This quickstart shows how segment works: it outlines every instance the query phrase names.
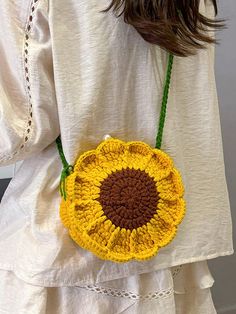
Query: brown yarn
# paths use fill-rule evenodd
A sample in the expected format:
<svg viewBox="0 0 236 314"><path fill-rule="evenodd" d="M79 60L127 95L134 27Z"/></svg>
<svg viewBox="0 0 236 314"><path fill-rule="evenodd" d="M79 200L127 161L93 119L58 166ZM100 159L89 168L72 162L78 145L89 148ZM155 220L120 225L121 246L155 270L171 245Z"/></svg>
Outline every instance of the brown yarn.
<svg viewBox="0 0 236 314"><path fill-rule="evenodd" d="M153 178L148 175L145 171L127 168L127 169L118 170L109 175L107 178L102 181L102 185L100 187L100 194L97 199L100 203L107 218L111 220L114 225L118 227L132 230L142 226L150 220L156 212L157 208L157 204L159 197L156 187L156 183Z"/></svg>

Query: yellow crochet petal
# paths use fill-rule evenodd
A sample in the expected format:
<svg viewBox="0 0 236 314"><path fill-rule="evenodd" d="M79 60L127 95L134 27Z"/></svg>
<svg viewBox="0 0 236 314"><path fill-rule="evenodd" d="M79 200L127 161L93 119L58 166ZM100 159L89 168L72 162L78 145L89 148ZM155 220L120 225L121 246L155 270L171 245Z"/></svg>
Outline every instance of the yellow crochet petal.
<svg viewBox="0 0 236 314"><path fill-rule="evenodd" d="M71 228L70 229L70 234L74 241L78 244L83 248L89 250L93 253L99 257L103 259L106 259L107 254L107 250L106 245L109 239L108 237L109 231L103 231L110 228L109 223L105 223L108 219L104 216L103 215L102 217L95 219L88 225L86 229L82 230L77 226L76 225Z"/></svg>
<svg viewBox="0 0 236 314"><path fill-rule="evenodd" d="M127 163L129 168L144 170L149 162L153 154L152 148L147 144L143 142L139 141L138 141L127 142L126 149Z"/></svg>
<svg viewBox="0 0 236 314"><path fill-rule="evenodd" d="M143 226L136 229L132 230L130 243L131 245L131 250L133 257L139 260L144 260L148 259L152 257L156 254L158 250L158 246L149 231L146 225L143 225Z"/></svg>
<svg viewBox="0 0 236 314"><path fill-rule="evenodd" d="M157 214L158 216L159 217L165 221L173 225L179 225L182 220L185 214L185 207L186 205L184 199L180 198L173 201L164 200L160 199L157 206L158 208Z"/></svg>
<svg viewBox="0 0 236 314"><path fill-rule="evenodd" d="M104 250L105 250L111 236L111 233L114 231L115 227L111 222L110 220L105 217L107 216L104 216L99 219L86 228L85 232L89 239L93 241L93 243L96 243L96 246L100 246L100 248L104 248ZM99 254L99 252L96 253Z"/></svg>
<svg viewBox="0 0 236 314"><path fill-rule="evenodd" d="M106 160L104 156L104 160L101 163L101 167L103 171L107 174L107 176L118 170L126 169L127 167L127 163L122 159L117 156L117 160Z"/></svg>
<svg viewBox="0 0 236 314"><path fill-rule="evenodd" d="M80 174L79 175L77 174L75 178L74 189L74 198L77 200L95 200L98 196L99 198L100 188L100 184L101 184L97 179L89 176L84 176Z"/></svg>
<svg viewBox="0 0 236 314"><path fill-rule="evenodd" d="M98 153L105 157L107 161L112 161L117 159L117 157L119 157L125 154L125 148L126 144L123 141L116 138L111 138L109 139L108 139L99 144L96 150L97 152Z"/></svg>
<svg viewBox="0 0 236 314"><path fill-rule="evenodd" d="M96 243L93 244L92 241L86 233L85 231L81 230L78 229L76 225L74 226L73 226L69 229L69 233L71 237L78 245L84 249L92 251L94 254L94 249L92 249L95 245L96 247ZM100 248L99 248L100 250L102 249ZM105 253L106 252L102 253L105 254Z"/></svg>
<svg viewBox="0 0 236 314"><path fill-rule="evenodd" d="M111 138L102 142L97 148L97 153L101 156L101 160L100 165L104 172L108 175L117 170L119 170L127 168L126 146L124 142L118 139Z"/></svg>
<svg viewBox="0 0 236 314"><path fill-rule="evenodd" d="M84 153L77 161L74 170L80 174L93 179L97 185L110 174L114 171L119 170L126 166L125 147L125 143L120 140L111 138L103 141L97 146L96 150L92 150Z"/></svg>
<svg viewBox="0 0 236 314"><path fill-rule="evenodd" d="M93 175L89 172L86 176L83 171L83 173L79 173L75 170L73 173L69 175L66 179L66 189L67 199L71 201L78 199L84 200L95 199L99 196L100 190L101 181L99 180L103 180L97 173Z"/></svg>
<svg viewBox="0 0 236 314"><path fill-rule="evenodd" d="M173 162L171 158L165 153L162 151L158 149L153 149L153 153L152 157L148 163L145 168L145 172L147 172L150 176L154 178L155 181L159 181L166 177L170 174L170 172L173 167Z"/></svg>
<svg viewBox="0 0 236 314"><path fill-rule="evenodd" d="M74 173L71 173L68 177L67 176L65 181L66 185L66 195L67 200L73 201L74 199L74 195L75 183L76 173L72 172Z"/></svg>
<svg viewBox="0 0 236 314"><path fill-rule="evenodd" d="M184 190L184 189L181 177L177 169L173 168L168 176L162 180L158 182L157 181L156 187L157 185L157 190L159 193L159 197L163 199L172 201L177 199L183 196Z"/></svg>
<svg viewBox="0 0 236 314"><path fill-rule="evenodd" d="M103 215L103 212L102 207L98 201L92 200L77 200L71 204L68 208L68 214L70 222L70 226L72 229L72 227L77 229L81 231L86 229L95 221Z"/></svg>
<svg viewBox="0 0 236 314"><path fill-rule="evenodd" d="M86 240L85 242L82 236L81 232L80 232L76 229L75 228L71 228L70 230L69 228L69 233L71 237L76 243L77 244L82 248L88 250L89 250L89 247L87 245Z"/></svg>
<svg viewBox="0 0 236 314"><path fill-rule="evenodd" d="M86 230L79 230L75 228L70 228L70 234L73 240L83 248L88 250L100 258L106 260L108 259L117 262L123 262L129 260L130 256L124 254L120 254L111 252L107 246L110 239L111 232L113 234L116 229L114 225L108 220L103 216L94 221Z"/></svg>
<svg viewBox="0 0 236 314"><path fill-rule="evenodd" d="M91 179L99 186L99 182L106 178L108 174L105 172L101 166L104 157L98 154L96 150L92 150L87 152L86 152L80 156L80 157L76 162L75 167L74 165L74 170L77 174L78 175Z"/></svg>
<svg viewBox="0 0 236 314"><path fill-rule="evenodd" d="M75 242L83 248L89 250L101 258L105 258L107 251L106 246L103 244L108 242L107 241L109 240L105 241L105 236L101 234L102 233L98 230L102 230L103 223L106 219L105 215L100 217L98 218L94 218L86 227L82 225L82 229L80 224L71 224L71 226L69 230L70 235Z"/></svg>
<svg viewBox="0 0 236 314"><path fill-rule="evenodd" d="M158 247L162 247L166 245L171 242L174 237L176 233L177 227L172 224L171 224L158 216L159 215L154 215L154 218L151 219L149 223L147 223L147 228L149 233L153 240L157 243Z"/></svg>
<svg viewBox="0 0 236 314"><path fill-rule="evenodd" d="M68 208L70 204L69 200L67 198L66 202L63 197L60 204L60 208L59 211L60 217L64 226L68 228L70 227L70 221L68 213Z"/></svg>
<svg viewBox="0 0 236 314"><path fill-rule="evenodd" d="M107 246L110 252L115 253L121 254L125 254L125 255L130 253L130 240L131 230L123 228L117 227L116 227L113 232L110 236L109 242L108 242Z"/></svg>
<svg viewBox="0 0 236 314"><path fill-rule="evenodd" d="M74 171L78 172L79 173L85 171L87 172L87 168L92 168L97 167L95 166L99 164L99 157L96 153L96 150L89 150L80 155L76 162L74 166Z"/></svg>

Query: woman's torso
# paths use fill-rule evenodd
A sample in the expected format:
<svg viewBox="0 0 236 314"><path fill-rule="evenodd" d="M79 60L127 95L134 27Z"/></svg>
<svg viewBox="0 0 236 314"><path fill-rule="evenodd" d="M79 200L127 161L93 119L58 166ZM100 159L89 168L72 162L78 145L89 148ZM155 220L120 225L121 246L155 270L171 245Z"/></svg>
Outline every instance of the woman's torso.
<svg viewBox="0 0 236 314"><path fill-rule="evenodd" d="M98 282L150 271L227 254L231 251L229 205L225 178L218 108L213 68L214 56L213 48L209 47L188 58L174 57L172 76L162 148L173 158L177 168L181 171L185 187L185 197L187 205L186 215L173 242L160 250L156 256L148 261L119 264L101 260L88 251L82 249L71 240L59 217L59 209L60 197L58 187L62 167L55 141L39 153L33 155L25 160L8 187L1 204L0 253L2 268L13 268L23 278L35 283L44 282L59 284L66 283L72 284ZM108 5L110 1L68 1L56 0L48 3L38 0L32 23L32 38L28 48L31 58L32 88L33 116L36 128L60 129L64 152L68 162L73 164L80 154L97 146L106 134L125 140L141 140L154 147L160 110L164 79L167 62L167 52L144 41L132 27L124 23L122 16L116 19L111 12L105 14L97 12ZM45 37L45 44L51 45L53 67L45 76L40 67L36 69L34 64L38 61L37 46ZM57 110L58 119L43 119L44 110ZM47 107L41 80L48 90L50 102ZM212 14L210 8L202 2L201 8L205 14Z"/></svg>

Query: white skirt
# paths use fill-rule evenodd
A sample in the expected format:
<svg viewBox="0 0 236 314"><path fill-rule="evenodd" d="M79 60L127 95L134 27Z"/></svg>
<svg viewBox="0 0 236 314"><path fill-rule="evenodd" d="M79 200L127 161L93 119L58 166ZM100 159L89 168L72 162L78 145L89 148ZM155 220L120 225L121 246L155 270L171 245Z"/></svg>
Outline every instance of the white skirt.
<svg viewBox="0 0 236 314"><path fill-rule="evenodd" d="M112 314L204 314L216 314L210 290L214 282L206 261L203 261L174 267L115 280L107 281L96 285L78 286L49 287L32 285L17 277L12 271L0 270L0 314L11 314Z"/></svg>

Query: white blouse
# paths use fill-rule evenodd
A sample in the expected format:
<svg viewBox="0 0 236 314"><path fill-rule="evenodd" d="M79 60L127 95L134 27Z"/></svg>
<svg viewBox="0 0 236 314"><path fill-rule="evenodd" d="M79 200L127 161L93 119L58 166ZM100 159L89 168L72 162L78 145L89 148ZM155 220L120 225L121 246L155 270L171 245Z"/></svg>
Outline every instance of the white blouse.
<svg viewBox="0 0 236 314"><path fill-rule="evenodd" d="M75 244L62 224L59 215L60 194L59 183L62 166L55 141L60 133L67 162L73 164L80 154L97 146L106 134L128 141L133 140L143 141L154 147L168 53L158 47L144 41L134 28L124 22L122 17L116 18L112 12L100 13L111 2L107 0L51 0L25 0L21 2L14 0L1 2L0 20L0 166L8 165L20 160L24 160L8 187L0 205L0 269L14 272L18 277L31 284L47 286L68 286L99 283L168 268L177 265L201 261L233 253L230 209L225 174L219 113L214 72L214 45L209 45L195 55L186 58L174 57L172 74L162 148L173 158L176 166L182 174L185 187L186 213L175 238L169 245L160 249L157 255L148 261L120 263L101 260L93 254ZM213 17L213 7L211 2L202 0L200 9L203 14Z"/></svg>

